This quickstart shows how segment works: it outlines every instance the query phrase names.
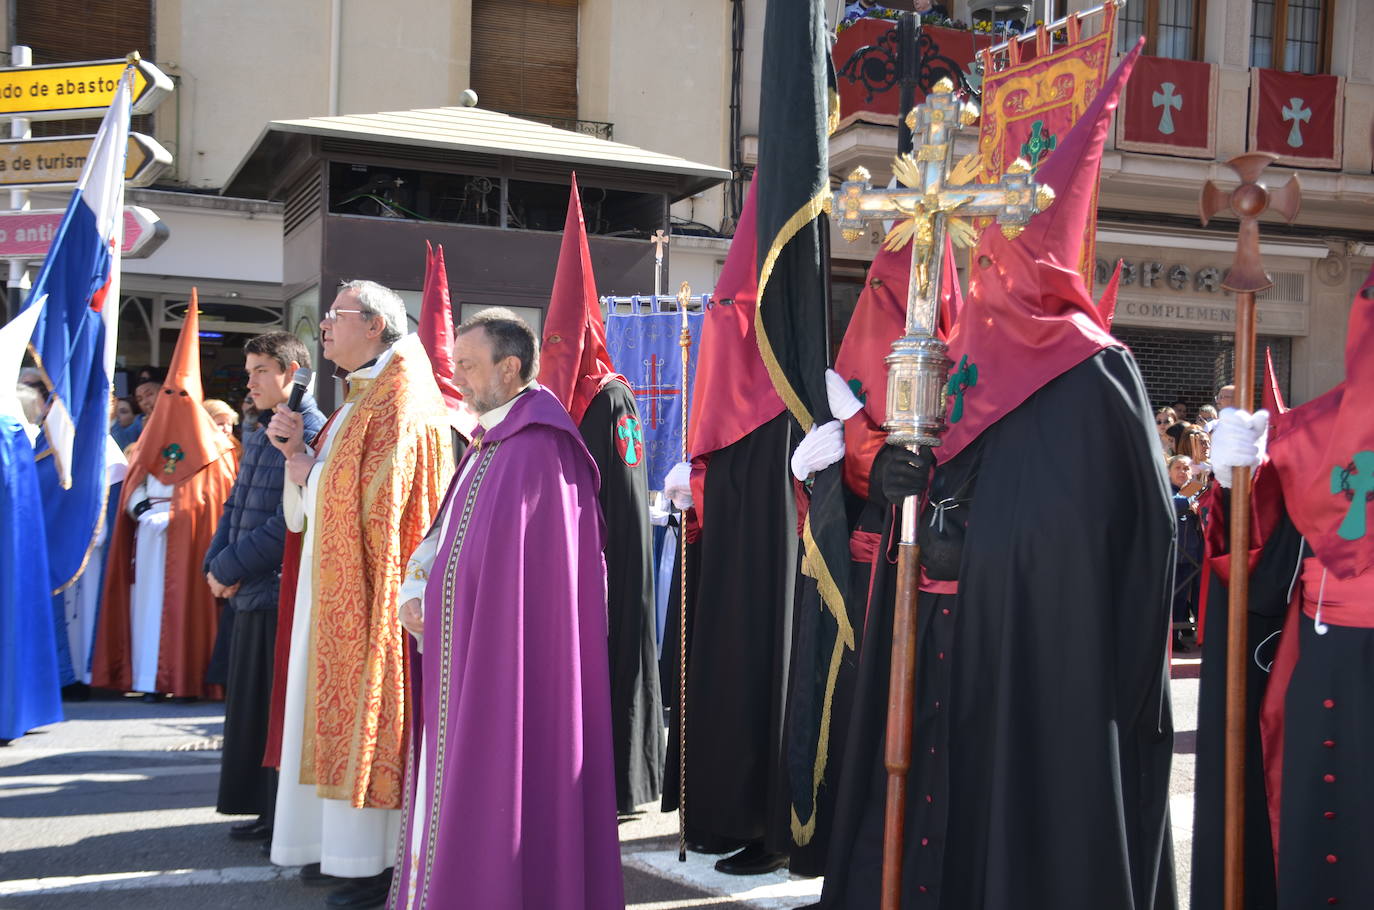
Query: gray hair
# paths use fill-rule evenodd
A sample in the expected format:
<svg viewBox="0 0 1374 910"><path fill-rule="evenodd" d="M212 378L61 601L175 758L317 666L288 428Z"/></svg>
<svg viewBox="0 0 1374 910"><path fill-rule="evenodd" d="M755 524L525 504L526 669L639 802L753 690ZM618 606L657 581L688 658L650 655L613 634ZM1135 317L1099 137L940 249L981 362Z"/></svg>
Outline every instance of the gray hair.
<svg viewBox="0 0 1374 910"><path fill-rule="evenodd" d="M539 343L530 325L509 309L498 307L491 307L482 310L465 319L457 328L457 334L462 335L479 328L483 329L492 344L494 362L499 362L509 356L516 356L521 365L520 376L523 382L528 383L539 373Z"/></svg>
<svg viewBox="0 0 1374 910"><path fill-rule="evenodd" d="M354 280L340 283L340 291L353 290L365 317L377 316L384 320L384 328L380 338L383 343L390 345L401 339L407 332L407 310L403 299L394 291L373 281L365 280Z"/></svg>
<svg viewBox="0 0 1374 910"><path fill-rule="evenodd" d="M44 395L32 385L21 381L16 384L17 397L21 405L22 410L29 423L35 426L40 426L43 422Z"/></svg>

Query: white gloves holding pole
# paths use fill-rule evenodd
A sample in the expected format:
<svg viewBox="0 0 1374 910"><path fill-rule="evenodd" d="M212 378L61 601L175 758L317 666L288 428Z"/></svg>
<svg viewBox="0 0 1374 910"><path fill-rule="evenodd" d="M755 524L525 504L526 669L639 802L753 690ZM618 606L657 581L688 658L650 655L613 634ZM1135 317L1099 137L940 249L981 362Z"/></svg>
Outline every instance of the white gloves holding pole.
<svg viewBox="0 0 1374 910"><path fill-rule="evenodd" d="M665 477L664 484L664 495L681 511L685 512L694 506L690 483L691 466L689 462L680 462L673 466Z"/></svg>
<svg viewBox="0 0 1374 910"><path fill-rule="evenodd" d="M1263 460L1266 450L1269 413L1262 409L1252 413L1232 408L1225 408L1221 412L1211 435L1211 464L1216 478L1223 488L1230 489L1232 484L1232 469L1236 467L1257 467Z"/></svg>
<svg viewBox="0 0 1374 910"><path fill-rule="evenodd" d="M828 405L835 419L824 424L817 424L811 428L792 454L790 463L792 472L798 481L805 481L811 474L820 471L841 460L845 451L844 444L843 421L853 416L863 406L839 374L832 370L827 370L825 375Z"/></svg>

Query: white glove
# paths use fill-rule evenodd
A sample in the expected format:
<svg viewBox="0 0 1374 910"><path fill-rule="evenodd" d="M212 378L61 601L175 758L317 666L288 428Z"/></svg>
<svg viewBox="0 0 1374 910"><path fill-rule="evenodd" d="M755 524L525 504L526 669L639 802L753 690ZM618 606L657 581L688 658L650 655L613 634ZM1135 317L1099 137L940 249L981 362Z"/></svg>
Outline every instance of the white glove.
<svg viewBox="0 0 1374 910"><path fill-rule="evenodd" d="M1266 451L1269 413L1262 409L1251 414L1245 411L1229 407L1222 410L1211 436L1211 464L1215 477L1222 487L1229 489L1232 484L1232 468L1237 467L1257 467L1263 459Z"/></svg>
<svg viewBox="0 0 1374 910"><path fill-rule="evenodd" d="M846 381L833 369L827 369L825 375L828 404L832 415L840 420L847 420L861 409L862 403L854 394Z"/></svg>
<svg viewBox="0 0 1374 910"><path fill-rule="evenodd" d="M681 462L674 465L667 474L664 481L664 495L669 498L678 509L684 512L693 507L693 500L690 483L691 465L687 462Z"/></svg>
<svg viewBox="0 0 1374 910"><path fill-rule="evenodd" d="M839 420L833 420L822 425L814 425L797 447L791 457L791 470L797 480L804 481L813 473L821 470L841 460L845 454L843 423Z"/></svg>

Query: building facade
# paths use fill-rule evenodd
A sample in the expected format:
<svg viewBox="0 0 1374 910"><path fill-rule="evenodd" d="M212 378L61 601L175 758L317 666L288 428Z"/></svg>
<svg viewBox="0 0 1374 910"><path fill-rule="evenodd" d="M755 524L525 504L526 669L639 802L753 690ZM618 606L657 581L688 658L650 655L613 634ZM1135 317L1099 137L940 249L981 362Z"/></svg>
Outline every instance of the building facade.
<svg viewBox="0 0 1374 910"><path fill-rule="evenodd" d="M323 300L290 300L284 287L282 202L227 197L221 191L273 121L455 106L473 89L480 106L724 169L732 178L673 203L666 289L687 280L698 293L714 286L756 160L765 0L421 0L302 0L288 4L246 0L227 5L194 0L103 0L78 30L63 7L44 0L10 0L4 45L30 44L36 63L117 57L136 47L173 78L175 97L135 123L175 154L175 169L153 188L130 191L131 200L156 210L172 229L170 239L148 259L126 261L120 349L128 364L166 362L191 285L198 285L211 332L221 333L226 370L238 361L237 340L246 333L312 319ZM1235 221L1197 222L1197 200L1205 181L1234 184L1225 161L1277 136L1306 140L1276 171L1299 174L1305 201L1293 225L1267 219L1261 234L1276 287L1260 296L1260 327L1290 401L1306 402L1342 376L1342 347L1350 299L1374 256L1371 130L1374 112L1374 4L1357 0L1127 0L1119 15L1118 50L1145 35L1146 53L1133 84L1170 72L1122 110L1103 164L1100 197L1099 272L1125 262L1116 327L1141 358L1153 399L1203 404L1230 372L1229 296L1214 278L1227 265ZM831 137L831 173L838 179L860 164L886 182L897 141L890 91L842 111L841 128ZM834 336L838 339L880 239L877 228L854 244L833 236ZM950 18L967 23L1018 17L1024 22L1088 10L1093 0L945 0ZM1124 125L1171 117L1178 135L1199 109L1206 113L1201 139L1143 142ZM1323 98L1293 105L1284 78L1314 79ZM857 0L825 0L831 24L853 14ZM1208 88L1200 105L1175 72L1186 71ZM1263 114L1270 95L1283 101L1288 119ZM90 133L91 124L69 123L36 126ZM1325 130L1331 154L1315 152L1317 126ZM63 199L34 194L34 207L58 207ZM652 288L607 286L602 293L646 293ZM415 278L404 291L418 291L422 259L417 254ZM461 299L464 275L449 275Z"/></svg>

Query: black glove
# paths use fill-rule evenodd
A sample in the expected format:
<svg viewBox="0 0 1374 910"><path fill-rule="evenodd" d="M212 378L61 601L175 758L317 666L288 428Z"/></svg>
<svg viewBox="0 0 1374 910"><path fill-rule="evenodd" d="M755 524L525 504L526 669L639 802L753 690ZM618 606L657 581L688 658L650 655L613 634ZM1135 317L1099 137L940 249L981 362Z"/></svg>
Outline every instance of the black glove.
<svg viewBox="0 0 1374 910"><path fill-rule="evenodd" d="M902 446L884 445L874 460L870 478L870 498L876 498L873 493L878 493L883 501L894 504L902 503L907 497L924 493L927 488L935 459L928 448L921 447L915 453Z"/></svg>

